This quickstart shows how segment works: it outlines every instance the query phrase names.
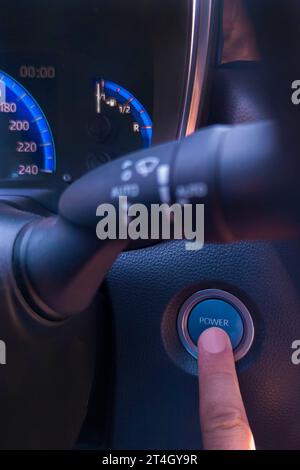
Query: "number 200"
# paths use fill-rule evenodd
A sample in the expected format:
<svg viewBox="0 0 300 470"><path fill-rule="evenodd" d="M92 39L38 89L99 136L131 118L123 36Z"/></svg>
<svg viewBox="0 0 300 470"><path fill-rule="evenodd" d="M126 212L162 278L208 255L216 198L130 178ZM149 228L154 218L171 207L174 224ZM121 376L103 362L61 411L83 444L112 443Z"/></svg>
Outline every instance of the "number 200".
<svg viewBox="0 0 300 470"><path fill-rule="evenodd" d="M28 121L24 120L10 120L9 123L9 130L13 132L16 131L28 131L30 127L30 125Z"/></svg>

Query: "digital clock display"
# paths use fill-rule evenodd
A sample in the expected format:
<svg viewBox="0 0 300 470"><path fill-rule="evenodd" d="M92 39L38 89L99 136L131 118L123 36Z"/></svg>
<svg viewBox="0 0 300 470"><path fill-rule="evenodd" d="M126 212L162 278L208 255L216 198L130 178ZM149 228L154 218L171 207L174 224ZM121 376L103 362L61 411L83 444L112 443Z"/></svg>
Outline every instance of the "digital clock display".
<svg viewBox="0 0 300 470"><path fill-rule="evenodd" d="M56 75L56 70L54 66L50 65L35 66L33 65L21 65L19 71L19 76L24 79L28 78L33 79L54 79Z"/></svg>

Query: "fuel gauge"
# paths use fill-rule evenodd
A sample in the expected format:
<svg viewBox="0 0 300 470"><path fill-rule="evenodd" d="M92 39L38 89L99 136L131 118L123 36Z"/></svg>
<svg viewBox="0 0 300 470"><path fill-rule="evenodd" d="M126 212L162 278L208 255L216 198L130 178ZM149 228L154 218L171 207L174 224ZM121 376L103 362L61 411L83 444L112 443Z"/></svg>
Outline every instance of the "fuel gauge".
<svg viewBox="0 0 300 470"><path fill-rule="evenodd" d="M90 123L89 128L90 133L95 137L99 144L113 145L115 150L119 149L121 154L129 151L133 151L143 147L145 148L151 146L152 136L152 121L144 106L131 93L121 86L111 81L101 79L95 83L95 111L96 115Z"/></svg>

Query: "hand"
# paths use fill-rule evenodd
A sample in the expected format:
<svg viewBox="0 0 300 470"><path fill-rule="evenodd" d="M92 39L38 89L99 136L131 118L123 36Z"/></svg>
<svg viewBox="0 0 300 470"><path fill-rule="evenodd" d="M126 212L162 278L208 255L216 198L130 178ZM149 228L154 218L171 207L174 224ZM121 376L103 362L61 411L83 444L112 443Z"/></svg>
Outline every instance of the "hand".
<svg viewBox="0 0 300 470"><path fill-rule="evenodd" d="M244 406L239 387L231 343L227 334L222 330L218 328L211 328L204 331L200 337L198 343L198 349L200 408L200 417L204 448L207 450L255 450L254 440L250 428Z"/></svg>

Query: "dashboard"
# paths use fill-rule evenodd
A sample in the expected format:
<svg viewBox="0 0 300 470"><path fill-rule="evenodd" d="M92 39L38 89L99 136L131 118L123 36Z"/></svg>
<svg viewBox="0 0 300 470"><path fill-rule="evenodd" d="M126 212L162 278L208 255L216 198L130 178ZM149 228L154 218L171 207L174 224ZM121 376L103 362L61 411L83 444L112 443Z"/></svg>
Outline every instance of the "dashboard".
<svg viewBox="0 0 300 470"><path fill-rule="evenodd" d="M300 258L299 241L206 243L202 250L187 250L183 239L148 245L135 243L122 253L118 244L99 244L93 226L83 220L89 212L86 203L96 201L104 188L110 189L110 179L103 176L113 165L87 176L87 186L75 182L90 171L135 150L149 147L146 156L153 155L151 146L183 138L201 127L247 123L270 118L261 73L256 34L246 12L255 9L264 35L270 20L274 24L271 29L281 34L282 11L286 2L279 2L272 17L261 0L247 0L247 10L236 0L2 0L0 32L0 224L0 259L1 343L7 340L8 364L3 368L0 382L1 448L52 449L196 449L202 446L198 415L197 362L180 340L181 310L186 301L200 291L222 291L240 300L250 312L255 331L253 344L248 354L237 363L242 394L258 448L300 448L299 374L290 360L291 346L300 327ZM53 303L58 304L66 291L72 307L95 287L97 294L85 311L67 319L54 317ZM166 170L160 173L161 194L166 194ZM249 149L243 138L236 166ZM202 143L192 156L201 164ZM181 152L183 177L189 160ZM58 212L59 199L73 194ZM123 168L116 178L126 178L131 172ZM217 213L224 240L226 226ZM246 182L240 177L238 188L247 187ZM77 272L84 272L84 282Z"/></svg>
<svg viewBox="0 0 300 470"><path fill-rule="evenodd" d="M23 183L35 185L37 181L46 186L67 184L98 165L137 148L150 145L152 138L153 84L152 49L145 19L149 17L149 2L135 3L134 9L124 8L124 2L109 1L105 4L92 0L85 1L45 2L32 0L18 3L18 15L13 15L17 2L4 2L3 8L9 20L1 25L1 43L6 45L2 51L0 84L1 90L1 137L4 142L5 158L1 159L0 180L18 186Z"/></svg>
<svg viewBox="0 0 300 470"><path fill-rule="evenodd" d="M87 172L118 157L143 147L185 135L187 128L195 128L196 120L191 124L188 115L193 92L193 55L198 42L194 29L198 16L199 2L165 1L163 5L153 1L89 0L56 0L40 2L39 0L11 1L4 0L1 5L4 19L0 26L1 50L0 77L0 130L2 143L0 165L0 193L13 191L23 195L34 194L38 200L41 191L48 191L42 202L53 210L60 194L68 185ZM200 30L208 35L211 10L208 1L206 15L200 16L206 27Z"/></svg>

